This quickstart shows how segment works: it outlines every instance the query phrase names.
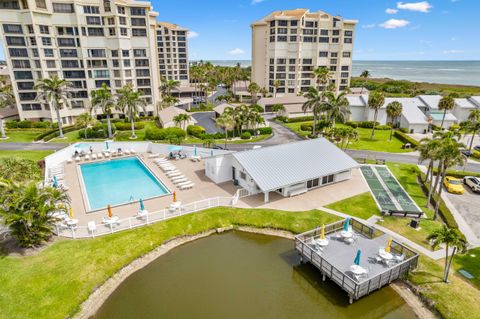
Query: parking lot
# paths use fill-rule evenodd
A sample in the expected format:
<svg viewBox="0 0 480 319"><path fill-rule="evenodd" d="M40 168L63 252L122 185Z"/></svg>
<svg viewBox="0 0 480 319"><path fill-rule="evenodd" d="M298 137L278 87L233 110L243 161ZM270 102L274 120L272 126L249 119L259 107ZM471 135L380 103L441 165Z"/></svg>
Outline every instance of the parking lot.
<svg viewBox="0 0 480 319"><path fill-rule="evenodd" d="M459 195L448 193L445 189L445 194L457 210L463 217L477 237L480 238L480 194L473 192L468 186L464 185L465 189L465 193L463 195Z"/></svg>

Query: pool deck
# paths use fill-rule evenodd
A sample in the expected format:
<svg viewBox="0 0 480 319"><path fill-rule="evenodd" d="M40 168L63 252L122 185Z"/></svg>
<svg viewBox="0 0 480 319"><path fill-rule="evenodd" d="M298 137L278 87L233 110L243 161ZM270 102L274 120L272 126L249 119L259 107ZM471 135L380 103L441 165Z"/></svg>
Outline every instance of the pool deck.
<svg viewBox="0 0 480 319"><path fill-rule="evenodd" d="M217 185L205 176L204 166L203 162L193 162L189 159L185 159L172 162L188 179L195 183L194 187L188 190L179 190L170 180L161 169L156 166L153 159L149 159L147 154L138 154L134 156L138 156L143 162L168 189L172 194L174 190L177 195L177 200L185 204L213 197L232 197L238 188L229 182ZM107 210L103 209L92 212L87 212L80 180L78 165L86 163L91 163L95 161L90 161L86 162L65 164L65 182L69 189L68 193L71 199L71 203L74 213L74 218L79 220L78 225L85 225L90 221L94 221L98 224L102 223L102 218L107 216ZM167 208L173 199L173 194L167 195L150 199L144 201L145 209L152 212ZM113 215L122 219L135 216L139 209L139 202L113 207ZM96 161L106 161L104 159Z"/></svg>

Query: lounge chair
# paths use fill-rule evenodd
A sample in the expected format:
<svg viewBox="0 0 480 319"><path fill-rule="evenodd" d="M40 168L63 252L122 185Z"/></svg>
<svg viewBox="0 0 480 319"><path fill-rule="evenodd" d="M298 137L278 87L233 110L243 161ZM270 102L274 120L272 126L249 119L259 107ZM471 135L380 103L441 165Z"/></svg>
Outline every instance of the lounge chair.
<svg viewBox="0 0 480 319"><path fill-rule="evenodd" d="M178 185L183 184L187 182L191 182L186 178L185 177L178 179L172 182L175 184Z"/></svg>
<svg viewBox="0 0 480 319"><path fill-rule="evenodd" d="M186 178L183 174L180 174L180 175L172 177L171 178L172 181L174 182L178 180Z"/></svg>
<svg viewBox="0 0 480 319"><path fill-rule="evenodd" d="M136 154L137 152L133 149L131 149L130 152L132 154Z"/></svg>
<svg viewBox="0 0 480 319"><path fill-rule="evenodd" d="M180 174L182 173L178 170L173 170L175 171L172 171L168 173L165 174L169 177L175 176L176 174Z"/></svg>
<svg viewBox="0 0 480 319"><path fill-rule="evenodd" d="M160 164L159 167L162 168L176 168L176 166L171 164Z"/></svg>
<svg viewBox="0 0 480 319"><path fill-rule="evenodd" d="M110 153L110 152L105 151L104 153L104 157L107 158L109 158L111 154Z"/></svg>
<svg viewBox="0 0 480 319"><path fill-rule="evenodd" d="M173 180L174 179L180 177L184 177L184 176L181 172L177 171L176 172L168 173L167 176Z"/></svg>
<svg viewBox="0 0 480 319"><path fill-rule="evenodd" d="M97 153L98 160L99 159L103 159L103 155L100 151L100 153Z"/></svg>
<svg viewBox="0 0 480 319"><path fill-rule="evenodd" d="M81 158L77 156L75 159L75 163L76 161L77 163L81 161Z"/></svg>
<svg viewBox="0 0 480 319"><path fill-rule="evenodd" d="M90 160L90 156L88 155L85 156L85 161L89 161Z"/></svg>
<svg viewBox="0 0 480 319"><path fill-rule="evenodd" d="M91 157L92 160L97 160L97 155L96 154L92 154Z"/></svg>
<svg viewBox="0 0 480 319"><path fill-rule="evenodd" d="M96 230L96 225L94 221L89 221L87 224L87 228L89 232L93 235L93 234Z"/></svg>
<svg viewBox="0 0 480 319"><path fill-rule="evenodd" d="M125 150L124 151L125 155L130 155L130 151L127 149Z"/></svg>
<svg viewBox="0 0 480 319"><path fill-rule="evenodd" d="M155 153L148 155L149 160L150 159L157 158L161 155L158 153Z"/></svg>
<svg viewBox="0 0 480 319"><path fill-rule="evenodd" d="M182 185L178 187L182 190L184 190L188 189L193 188L195 184L192 181L191 183Z"/></svg>
<svg viewBox="0 0 480 319"><path fill-rule="evenodd" d="M177 186L181 186L186 184L193 183L189 180L188 180L184 182L182 182L177 184Z"/></svg>
<svg viewBox="0 0 480 319"><path fill-rule="evenodd" d="M72 163L72 159L70 158L68 159L67 159L66 163L67 161L67 165L68 164Z"/></svg>
<svg viewBox="0 0 480 319"><path fill-rule="evenodd" d="M176 167L172 166L173 167L164 167L161 169L165 172L170 172L176 170Z"/></svg>

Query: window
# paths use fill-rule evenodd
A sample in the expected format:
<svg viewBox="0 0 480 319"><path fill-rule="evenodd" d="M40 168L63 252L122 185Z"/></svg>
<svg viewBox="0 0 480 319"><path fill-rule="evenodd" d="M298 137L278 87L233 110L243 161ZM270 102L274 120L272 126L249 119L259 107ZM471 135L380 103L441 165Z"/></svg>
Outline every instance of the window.
<svg viewBox="0 0 480 319"><path fill-rule="evenodd" d="M38 49L34 48L30 49L32 50L32 55L35 57L39 57Z"/></svg>
<svg viewBox="0 0 480 319"><path fill-rule="evenodd" d="M128 60L123 60L123 63L124 67L130 67L131 65L130 60L126 59Z"/></svg>
<svg viewBox="0 0 480 319"><path fill-rule="evenodd" d="M293 26L297 26L298 25L298 21L296 20L292 20L291 22L290 20L290 24L293 28Z"/></svg>
<svg viewBox="0 0 480 319"><path fill-rule="evenodd" d="M46 4L45 0L36 0L35 3L36 3L36 7L40 9L46 9Z"/></svg>
<svg viewBox="0 0 480 319"><path fill-rule="evenodd" d="M62 68L78 68L79 66L79 64L77 60L61 60Z"/></svg>
<svg viewBox="0 0 480 319"><path fill-rule="evenodd" d="M341 72L341 77L344 78L348 78L349 77L349 73L347 72Z"/></svg>
<svg viewBox="0 0 480 319"><path fill-rule="evenodd" d="M109 76L109 71L107 70L94 70L94 77L97 78L108 78Z"/></svg>
<svg viewBox="0 0 480 319"><path fill-rule="evenodd" d="M352 43L353 39L352 41L352 38L345 38L344 41L344 43L350 43L348 44Z"/></svg>
<svg viewBox="0 0 480 319"><path fill-rule="evenodd" d="M63 71L63 74L64 78L85 78L85 72L83 71Z"/></svg>
<svg viewBox="0 0 480 319"><path fill-rule="evenodd" d="M320 51L319 53L319 57L328 57L328 52L326 51Z"/></svg>
<svg viewBox="0 0 480 319"><path fill-rule="evenodd" d="M51 38L49 37L44 37L40 38L42 39L42 44L45 46L50 46L52 45Z"/></svg>
<svg viewBox="0 0 480 319"><path fill-rule="evenodd" d="M13 68L28 69L30 68L30 61L28 60L12 60L12 62Z"/></svg>
<svg viewBox="0 0 480 319"><path fill-rule="evenodd" d="M304 29L303 32L304 35L312 35L314 34L314 30L312 29Z"/></svg>
<svg viewBox="0 0 480 319"><path fill-rule="evenodd" d="M63 57L77 57L77 50L75 49L60 49L60 56Z"/></svg>
<svg viewBox="0 0 480 319"><path fill-rule="evenodd" d="M53 49L46 48L42 50L44 50L44 53L45 57L54 57L54 54Z"/></svg>
<svg viewBox="0 0 480 319"><path fill-rule="evenodd" d="M319 42L322 43L329 43L329 38L327 37L319 37Z"/></svg>
<svg viewBox="0 0 480 319"><path fill-rule="evenodd" d="M136 72L136 76L139 77L146 77L150 76L150 74L149 69L137 69Z"/></svg>
<svg viewBox="0 0 480 319"><path fill-rule="evenodd" d="M111 56L114 57L118 57L118 50L111 50Z"/></svg>
<svg viewBox="0 0 480 319"><path fill-rule="evenodd" d="M57 42L59 47L74 47L76 46L75 39L73 38L57 38Z"/></svg>
<svg viewBox="0 0 480 319"><path fill-rule="evenodd" d="M278 42L287 42L287 36L278 36L277 39Z"/></svg>
<svg viewBox="0 0 480 319"><path fill-rule="evenodd" d="M17 37L7 36L6 39L7 45L16 46L26 46L25 38L23 37Z"/></svg>
<svg viewBox="0 0 480 319"><path fill-rule="evenodd" d="M296 42L297 40L297 36L290 36L290 42Z"/></svg>
<svg viewBox="0 0 480 319"><path fill-rule="evenodd" d="M3 29L5 33L15 33L20 34L24 33L22 31L21 25L11 24L3 24Z"/></svg>
<svg viewBox="0 0 480 319"><path fill-rule="evenodd" d="M246 180L246 173L241 171L240 170L240 174L239 175L241 179Z"/></svg>
<svg viewBox="0 0 480 319"><path fill-rule="evenodd" d="M106 57L105 50L103 49L89 49L88 52L88 56L91 57Z"/></svg>
<svg viewBox="0 0 480 319"><path fill-rule="evenodd" d="M286 28L278 28L278 34L286 34L288 33L288 29Z"/></svg>
<svg viewBox="0 0 480 319"><path fill-rule="evenodd" d="M334 175L330 175L322 177L322 185L329 184L327 183L332 183L334 180Z"/></svg>
<svg viewBox="0 0 480 319"><path fill-rule="evenodd" d="M149 62L148 59L136 59L135 62L135 66L138 67L147 67L149 66Z"/></svg>
<svg viewBox="0 0 480 319"><path fill-rule="evenodd" d="M39 25L39 29L41 34L49 34L49 27L46 25Z"/></svg>
<svg viewBox="0 0 480 319"><path fill-rule="evenodd" d="M145 18L131 18L131 25L134 26L146 26L146 23Z"/></svg>
<svg viewBox="0 0 480 319"><path fill-rule="evenodd" d="M295 64L296 63L296 59L289 59L289 64Z"/></svg>
<svg viewBox="0 0 480 319"><path fill-rule="evenodd" d="M146 50L144 49L134 49L133 52L134 57L146 57Z"/></svg>
<svg viewBox="0 0 480 319"><path fill-rule="evenodd" d="M129 57L129 50L122 50L122 57Z"/></svg>
<svg viewBox="0 0 480 319"><path fill-rule="evenodd" d="M120 14L125 14L125 7L119 6L117 8L117 12Z"/></svg>
<svg viewBox="0 0 480 319"><path fill-rule="evenodd" d="M146 15L146 11L145 8L130 8L130 14L133 16L142 16Z"/></svg>
<svg viewBox="0 0 480 319"><path fill-rule="evenodd" d="M17 82L17 86L18 90L33 90L34 88L34 82Z"/></svg>
<svg viewBox="0 0 480 319"><path fill-rule="evenodd" d="M319 185L319 178L315 179L307 181L307 188L311 188L318 187Z"/></svg>
<svg viewBox="0 0 480 319"><path fill-rule="evenodd" d="M95 16L87 16L86 19L87 24L92 25L101 25L102 23L101 17Z"/></svg>
<svg viewBox="0 0 480 319"><path fill-rule="evenodd" d="M29 71L14 71L14 77L16 80L33 79L32 73Z"/></svg>
<svg viewBox="0 0 480 319"><path fill-rule="evenodd" d="M145 37L147 35L146 30L147 29L142 29L132 28L132 36L137 37Z"/></svg>
<svg viewBox="0 0 480 319"><path fill-rule="evenodd" d="M47 68L56 68L56 64L54 60L46 60Z"/></svg>
<svg viewBox="0 0 480 319"><path fill-rule="evenodd" d="M72 13L74 12L74 8L73 4L63 3L53 3L53 11L56 13Z"/></svg>
<svg viewBox="0 0 480 319"><path fill-rule="evenodd" d="M340 30L333 30L332 33L333 36L339 36L340 34Z"/></svg>
<svg viewBox="0 0 480 319"><path fill-rule="evenodd" d="M278 22L278 26L288 26L288 21L284 20L279 20Z"/></svg>
<svg viewBox="0 0 480 319"><path fill-rule="evenodd" d="M343 71L349 71L349 66L342 66L341 69Z"/></svg>
<svg viewBox="0 0 480 319"><path fill-rule="evenodd" d="M353 31L345 31L344 34L346 37L352 37L353 35Z"/></svg>
<svg viewBox="0 0 480 319"><path fill-rule="evenodd" d="M328 36L329 32L329 30L323 29L320 30L320 35L324 36Z"/></svg>
<svg viewBox="0 0 480 319"><path fill-rule="evenodd" d="M331 52L330 56L335 58L338 57L338 52Z"/></svg>
<svg viewBox="0 0 480 319"><path fill-rule="evenodd" d="M97 6L83 6L83 12L86 14L99 14L100 12L99 7Z"/></svg>
<svg viewBox="0 0 480 319"><path fill-rule="evenodd" d="M342 56L345 58L350 58L351 56L351 52L343 52Z"/></svg>
<svg viewBox="0 0 480 319"><path fill-rule="evenodd" d="M127 28L120 28L120 34L123 36L128 36L127 32Z"/></svg>
<svg viewBox="0 0 480 319"><path fill-rule="evenodd" d="M89 28L87 29L88 31L88 35L91 36L104 36L104 32L103 28Z"/></svg>
<svg viewBox="0 0 480 319"><path fill-rule="evenodd" d="M332 43L339 43L339 38L332 38Z"/></svg>
<svg viewBox="0 0 480 319"><path fill-rule="evenodd" d="M303 38L303 42L316 42L315 40L316 38L314 37L306 36L304 37Z"/></svg>
<svg viewBox="0 0 480 319"><path fill-rule="evenodd" d="M126 25L126 18L121 16L119 18L119 24L124 25Z"/></svg>
<svg viewBox="0 0 480 319"><path fill-rule="evenodd" d="M38 103L34 103L30 104L22 104L22 110L24 111L37 110L41 110L41 105Z"/></svg>
<svg viewBox="0 0 480 319"><path fill-rule="evenodd" d="M303 61L303 64L312 64L312 59L303 59L302 63Z"/></svg>
<svg viewBox="0 0 480 319"><path fill-rule="evenodd" d="M137 79L137 86L150 86L150 79Z"/></svg>
<svg viewBox="0 0 480 319"><path fill-rule="evenodd" d="M109 36L115 36L116 35L116 31L115 28L108 28L109 32Z"/></svg>
<svg viewBox="0 0 480 319"><path fill-rule="evenodd" d="M124 73L125 73L125 77L131 77L132 75L132 74L131 70L125 70Z"/></svg>
<svg viewBox="0 0 480 319"><path fill-rule="evenodd" d="M30 34L34 34L34 32L33 25L27 25L28 33Z"/></svg>

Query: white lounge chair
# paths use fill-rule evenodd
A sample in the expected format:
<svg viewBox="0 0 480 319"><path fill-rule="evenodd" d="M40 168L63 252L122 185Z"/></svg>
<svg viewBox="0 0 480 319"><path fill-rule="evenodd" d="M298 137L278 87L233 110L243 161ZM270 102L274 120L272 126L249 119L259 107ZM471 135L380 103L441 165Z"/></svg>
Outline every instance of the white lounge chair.
<svg viewBox="0 0 480 319"><path fill-rule="evenodd" d="M77 163L81 161L81 158L77 156L75 159L75 163L76 161Z"/></svg>
<svg viewBox="0 0 480 319"><path fill-rule="evenodd" d="M174 184L178 185L182 184L186 182L190 182L187 178L183 177L173 181Z"/></svg>
<svg viewBox="0 0 480 319"><path fill-rule="evenodd" d="M162 164L169 163L169 161L165 159L158 159L154 161L154 162L158 164Z"/></svg>
<svg viewBox="0 0 480 319"><path fill-rule="evenodd" d="M132 154L136 154L136 151L133 149L131 149L130 152Z"/></svg>
<svg viewBox="0 0 480 319"><path fill-rule="evenodd" d="M89 232L93 235L93 234L96 230L96 225L94 221L89 221L87 224L87 228Z"/></svg>
<svg viewBox="0 0 480 319"><path fill-rule="evenodd" d="M72 163L72 159L70 158L68 159L67 160L67 164L68 164Z"/></svg>
<svg viewBox="0 0 480 319"><path fill-rule="evenodd" d="M161 168L175 168L176 170L176 166L171 164L162 164L158 166Z"/></svg>
<svg viewBox="0 0 480 319"><path fill-rule="evenodd" d="M193 183L189 180L182 182L175 184L179 187L187 184Z"/></svg>
<svg viewBox="0 0 480 319"><path fill-rule="evenodd" d="M178 187L182 190L184 190L188 189L193 188L195 184L192 181L191 183L182 185Z"/></svg>
<svg viewBox="0 0 480 319"><path fill-rule="evenodd" d="M88 155L87 155L83 158L85 158L85 161L89 161L90 160L90 156Z"/></svg>
<svg viewBox="0 0 480 319"><path fill-rule="evenodd" d="M148 156L149 159L156 158L157 158L161 155L158 153L154 153L149 155Z"/></svg>
<svg viewBox="0 0 480 319"><path fill-rule="evenodd" d="M161 169L165 172L170 172L176 170L176 167L164 167Z"/></svg>
<svg viewBox="0 0 480 319"><path fill-rule="evenodd" d="M184 177L184 175L180 172L179 171L169 174L166 175L173 180L174 179L178 177Z"/></svg>
<svg viewBox="0 0 480 319"><path fill-rule="evenodd" d="M165 174L168 176L170 176L174 174L181 173L179 170L175 170L173 171L172 171L168 173Z"/></svg>
<svg viewBox="0 0 480 319"><path fill-rule="evenodd" d="M176 176L170 177L172 181L175 181L183 178L187 178L182 174Z"/></svg>
<svg viewBox="0 0 480 319"><path fill-rule="evenodd" d="M103 159L103 154L101 153L97 153L98 160L99 159Z"/></svg>
<svg viewBox="0 0 480 319"><path fill-rule="evenodd" d="M130 151L127 149L125 150L124 151L125 155L130 155Z"/></svg>
<svg viewBox="0 0 480 319"><path fill-rule="evenodd" d="M105 158L109 158L111 154L109 153L111 152L106 152L108 151L104 152L104 156Z"/></svg>
<svg viewBox="0 0 480 319"><path fill-rule="evenodd" d="M138 217L141 218L147 218L149 213L147 210L139 210L137 214Z"/></svg>
<svg viewBox="0 0 480 319"><path fill-rule="evenodd" d="M92 160L97 160L97 155L96 154L92 154L91 157Z"/></svg>

